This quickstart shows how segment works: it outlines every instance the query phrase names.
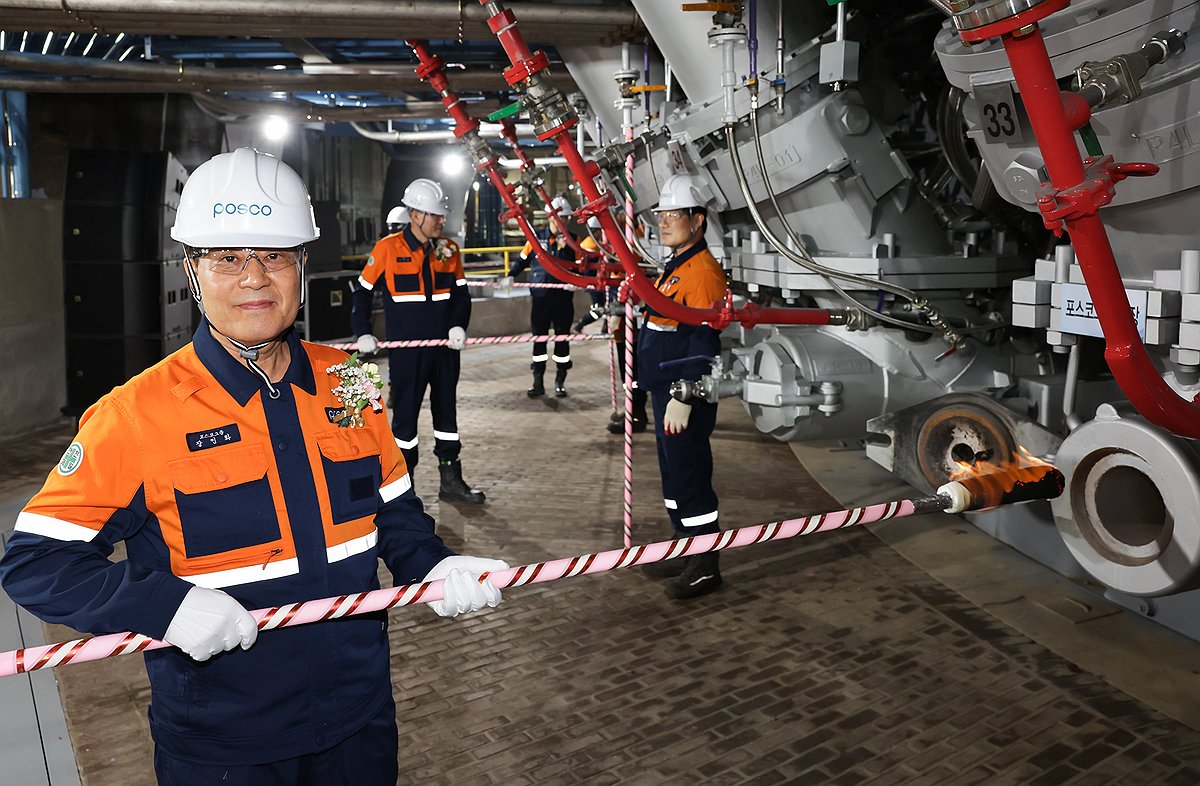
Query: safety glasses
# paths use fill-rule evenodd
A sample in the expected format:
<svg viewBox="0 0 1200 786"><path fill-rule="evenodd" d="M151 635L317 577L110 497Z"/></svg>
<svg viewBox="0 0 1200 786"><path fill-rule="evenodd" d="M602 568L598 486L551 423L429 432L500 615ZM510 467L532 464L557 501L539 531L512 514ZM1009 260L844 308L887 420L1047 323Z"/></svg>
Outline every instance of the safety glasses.
<svg viewBox="0 0 1200 786"><path fill-rule="evenodd" d="M242 248L204 249L206 248L193 249L193 258L203 269L218 275L240 275L245 272L252 258L268 273L280 272L295 266L299 263L302 251L301 247L288 249L258 249Z"/></svg>
<svg viewBox="0 0 1200 786"><path fill-rule="evenodd" d="M656 212L656 218L659 223L663 223L678 220L690 215L690 211L686 209L670 209Z"/></svg>

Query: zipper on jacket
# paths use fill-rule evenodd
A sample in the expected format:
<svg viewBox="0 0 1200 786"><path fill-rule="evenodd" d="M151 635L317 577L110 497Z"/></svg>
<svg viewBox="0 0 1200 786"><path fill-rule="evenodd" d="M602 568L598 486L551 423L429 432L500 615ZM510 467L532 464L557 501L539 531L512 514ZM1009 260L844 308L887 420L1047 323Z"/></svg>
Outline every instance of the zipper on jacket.
<svg viewBox="0 0 1200 786"><path fill-rule="evenodd" d="M276 548L269 552L267 557L262 566L262 569L265 570L272 559L277 556L283 552L283 548Z"/></svg>

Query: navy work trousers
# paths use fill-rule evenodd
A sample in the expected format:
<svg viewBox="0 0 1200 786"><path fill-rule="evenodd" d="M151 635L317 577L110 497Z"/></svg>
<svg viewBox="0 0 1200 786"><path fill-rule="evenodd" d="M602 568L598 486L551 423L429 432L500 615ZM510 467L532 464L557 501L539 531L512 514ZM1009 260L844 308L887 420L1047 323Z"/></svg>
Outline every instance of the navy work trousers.
<svg viewBox="0 0 1200 786"><path fill-rule="evenodd" d="M531 296L531 332L535 335L548 335L552 325L556 337L565 337L569 335L574 312L572 291L552 291L545 294ZM557 339L554 343L554 358L557 368L571 368L570 341ZM547 342L534 342L532 349L531 363L534 370L545 370L547 359Z"/></svg>
<svg viewBox="0 0 1200 786"><path fill-rule="evenodd" d="M176 758L157 748L154 755L154 765L159 786L395 786L398 778L398 743L395 704L389 700L378 715L353 735L332 748L290 759L258 765L231 766L207 764Z"/></svg>
<svg viewBox="0 0 1200 786"><path fill-rule="evenodd" d="M677 537L718 533L718 500L712 485L713 462L710 439L715 426L717 405L699 401L693 402L686 430L679 434L668 435L663 432L663 421L667 404L671 398L668 392L655 390L651 394L655 420L655 431L665 506Z"/></svg>
<svg viewBox="0 0 1200 786"><path fill-rule="evenodd" d="M442 347L391 349L389 356L389 378L393 399L392 431L402 450L409 472L414 471L419 459L417 423L426 389L430 389L430 403L435 439L434 454L442 461L458 460L461 450L456 414L456 388L460 373L460 356L458 351Z"/></svg>

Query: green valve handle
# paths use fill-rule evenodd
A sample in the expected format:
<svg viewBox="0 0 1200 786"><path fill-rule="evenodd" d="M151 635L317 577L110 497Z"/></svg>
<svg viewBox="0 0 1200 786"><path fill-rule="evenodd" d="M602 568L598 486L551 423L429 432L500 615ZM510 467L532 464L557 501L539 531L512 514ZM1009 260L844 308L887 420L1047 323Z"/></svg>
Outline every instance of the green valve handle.
<svg viewBox="0 0 1200 786"><path fill-rule="evenodd" d="M493 112L487 116L488 122L494 122L511 116L519 113L523 108L522 103L518 100L507 106Z"/></svg>

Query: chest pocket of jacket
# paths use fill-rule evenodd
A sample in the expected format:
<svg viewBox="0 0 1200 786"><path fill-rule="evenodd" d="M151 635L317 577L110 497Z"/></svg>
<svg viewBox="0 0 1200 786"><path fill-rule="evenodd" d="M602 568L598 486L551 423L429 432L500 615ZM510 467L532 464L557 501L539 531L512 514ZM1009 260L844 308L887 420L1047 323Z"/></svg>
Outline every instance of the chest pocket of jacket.
<svg viewBox="0 0 1200 786"><path fill-rule="evenodd" d="M416 261L411 257L398 257L391 270L393 289L394 294L399 295L422 293L420 276L420 262Z"/></svg>
<svg viewBox="0 0 1200 786"><path fill-rule="evenodd" d="M248 445L214 451L209 455L173 461L170 466L186 557L195 558L278 541L281 537L278 519L267 474L267 463L262 445Z"/></svg>
<svg viewBox="0 0 1200 786"><path fill-rule="evenodd" d="M382 481L379 448L372 434L363 429L338 429L319 434L316 438L326 482L333 524L340 524L376 514L379 506L378 491Z"/></svg>
<svg viewBox="0 0 1200 786"><path fill-rule="evenodd" d="M452 290L456 285L456 275L453 270L445 271L435 269L433 272L435 290L441 292Z"/></svg>

